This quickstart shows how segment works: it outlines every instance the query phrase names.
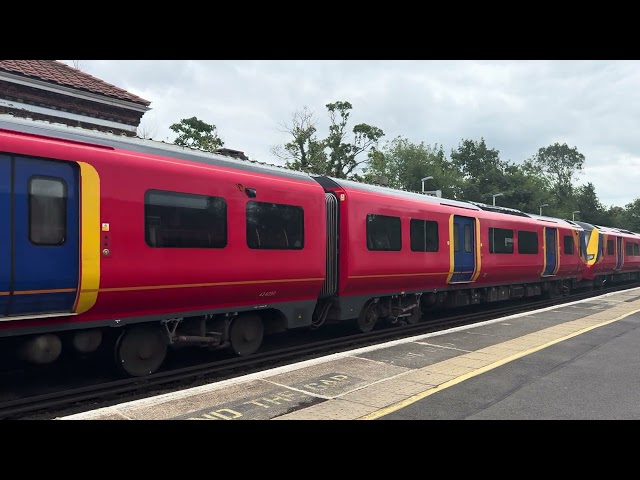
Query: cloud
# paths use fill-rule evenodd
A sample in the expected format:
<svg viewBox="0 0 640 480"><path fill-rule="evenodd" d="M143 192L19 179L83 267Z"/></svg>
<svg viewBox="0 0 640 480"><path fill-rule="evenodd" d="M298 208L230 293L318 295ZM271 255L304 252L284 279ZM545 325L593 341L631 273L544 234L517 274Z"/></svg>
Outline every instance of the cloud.
<svg viewBox="0 0 640 480"><path fill-rule="evenodd" d="M443 145L447 154L465 139L477 140L484 138L489 148L498 149L502 159L520 162L534 155L538 149L559 142L577 148L586 158L584 172L577 178L577 184L593 183L602 204L623 206L640 196L636 186L640 176L640 137L636 134L637 116L636 107L640 100L640 63L633 61L398 61L341 60L283 61L186 61L82 60L82 70L150 101L152 109L141 122L157 126L155 139L173 141L176 135L168 127L184 118L195 116L214 125L227 147L245 151L252 159L278 164L270 152L271 146L285 144L291 138L280 130L283 123L290 123L293 113L306 106L316 114L319 137L327 135L328 119L325 104L337 101L349 101L353 106L349 124L368 123L385 131L384 141L403 136L415 142Z"/></svg>

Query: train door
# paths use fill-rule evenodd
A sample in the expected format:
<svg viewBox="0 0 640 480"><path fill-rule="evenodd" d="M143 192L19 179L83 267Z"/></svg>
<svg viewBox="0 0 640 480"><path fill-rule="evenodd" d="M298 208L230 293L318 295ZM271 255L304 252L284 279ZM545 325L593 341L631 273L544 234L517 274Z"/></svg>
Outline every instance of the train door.
<svg viewBox="0 0 640 480"><path fill-rule="evenodd" d="M453 253L454 265L453 274L449 281L450 283L461 282L470 282L475 271L475 233L474 228L475 222L475 218L454 215L453 220Z"/></svg>
<svg viewBox="0 0 640 480"><path fill-rule="evenodd" d="M557 229L553 228L545 228L545 268L542 276L549 276L554 275L557 269Z"/></svg>
<svg viewBox="0 0 640 480"><path fill-rule="evenodd" d="M10 159L4 155L0 155L0 316L4 315L7 310L10 292L11 272L11 217L10 213L11 205L11 166Z"/></svg>
<svg viewBox="0 0 640 480"><path fill-rule="evenodd" d="M31 316L50 313L65 313L73 310L78 288L79 276L79 213L78 172L75 164L15 157L10 161L10 210L11 222L2 225L11 225L10 236L12 240L9 293L3 314L11 316ZM7 172L5 156L2 167Z"/></svg>
<svg viewBox="0 0 640 480"><path fill-rule="evenodd" d="M616 263L615 270L619 270L622 268L623 262L623 241L622 237L616 237L616 253L617 259Z"/></svg>

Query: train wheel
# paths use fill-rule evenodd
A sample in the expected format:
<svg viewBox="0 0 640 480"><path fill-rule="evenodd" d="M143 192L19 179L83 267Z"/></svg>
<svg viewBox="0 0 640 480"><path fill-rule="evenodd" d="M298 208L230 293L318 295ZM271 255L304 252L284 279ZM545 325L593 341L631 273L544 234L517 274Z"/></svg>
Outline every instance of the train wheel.
<svg viewBox="0 0 640 480"><path fill-rule="evenodd" d="M377 321L378 317L376 310L376 303L370 303L364 307L360 314L358 318L357 325L359 329L362 333L367 333L372 331Z"/></svg>
<svg viewBox="0 0 640 480"><path fill-rule="evenodd" d="M248 314L239 316L232 321L229 332L229 339L231 348L236 355L241 356L247 356L256 352L261 345L264 335L264 326L260 317L253 314Z"/></svg>
<svg viewBox="0 0 640 480"><path fill-rule="evenodd" d="M159 327L139 326L134 326L128 328L123 331L117 340L115 346L115 357L116 363L120 370L127 375L135 377L149 375L157 371L165 360L167 352L167 340L166 335Z"/></svg>

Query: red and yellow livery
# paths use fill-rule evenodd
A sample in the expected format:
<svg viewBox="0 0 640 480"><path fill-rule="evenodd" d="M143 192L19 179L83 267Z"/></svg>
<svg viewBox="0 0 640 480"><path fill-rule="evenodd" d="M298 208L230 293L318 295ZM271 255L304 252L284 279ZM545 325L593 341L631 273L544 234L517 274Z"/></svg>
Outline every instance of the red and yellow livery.
<svg viewBox="0 0 640 480"><path fill-rule="evenodd" d="M65 341L81 352L92 352L102 344L114 349L117 362L128 375L147 375L161 367L168 345L192 344L231 349L240 356L257 352L265 334L355 319L364 332L381 323L416 322L432 307L445 307L568 292L585 281L600 284L602 279L636 278L640 269L639 236L632 233L477 204L432 197L283 169L152 141L122 137L7 117L0 120L0 338L20 344L25 359L42 364L56 359Z"/></svg>

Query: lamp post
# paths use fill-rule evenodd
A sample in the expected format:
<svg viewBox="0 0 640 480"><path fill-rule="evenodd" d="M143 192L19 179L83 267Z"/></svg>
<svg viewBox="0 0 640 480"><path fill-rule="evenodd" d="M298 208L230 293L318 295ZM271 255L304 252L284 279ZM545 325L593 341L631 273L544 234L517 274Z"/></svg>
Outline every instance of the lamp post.
<svg viewBox="0 0 640 480"><path fill-rule="evenodd" d="M545 204L540 205L540 215L542 215L542 208L545 207L549 206L549 205L545 203Z"/></svg>
<svg viewBox="0 0 640 480"><path fill-rule="evenodd" d="M496 197L503 196L504 194L502 193L492 194L493 200L493 206L497 205L496 204Z"/></svg>
<svg viewBox="0 0 640 480"><path fill-rule="evenodd" d="M572 220L575 221L575 214L580 213L580 211L573 211L572 214Z"/></svg>
<svg viewBox="0 0 640 480"><path fill-rule="evenodd" d="M428 176L421 179L422 187L422 193L425 193L425 181L433 178L432 176Z"/></svg>

